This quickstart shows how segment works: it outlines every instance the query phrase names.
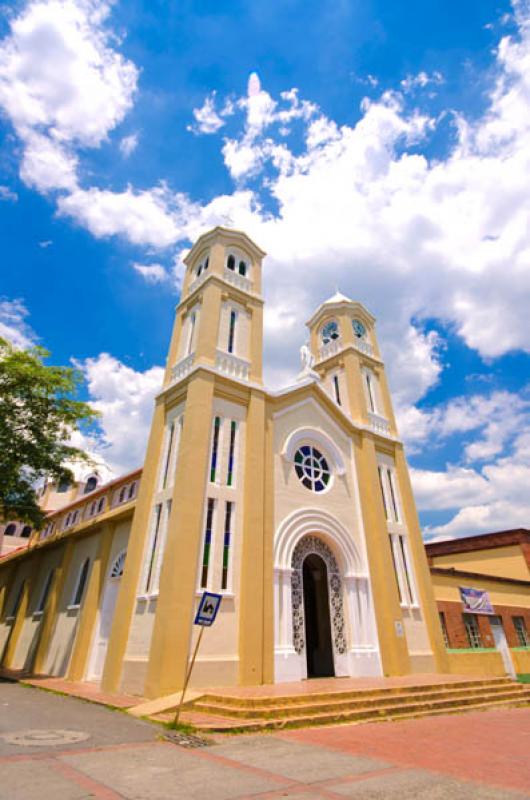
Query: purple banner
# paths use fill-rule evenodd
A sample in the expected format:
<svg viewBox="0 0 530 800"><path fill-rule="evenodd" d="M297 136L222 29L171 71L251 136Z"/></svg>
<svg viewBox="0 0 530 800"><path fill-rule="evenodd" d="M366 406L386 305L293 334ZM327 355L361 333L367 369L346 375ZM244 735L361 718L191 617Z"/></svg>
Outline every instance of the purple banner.
<svg viewBox="0 0 530 800"><path fill-rule="evenodd" d="M482 590L464 587L459 587L460 592L465 612L480 614L495 614L495 613L487 592Z"/></svg>

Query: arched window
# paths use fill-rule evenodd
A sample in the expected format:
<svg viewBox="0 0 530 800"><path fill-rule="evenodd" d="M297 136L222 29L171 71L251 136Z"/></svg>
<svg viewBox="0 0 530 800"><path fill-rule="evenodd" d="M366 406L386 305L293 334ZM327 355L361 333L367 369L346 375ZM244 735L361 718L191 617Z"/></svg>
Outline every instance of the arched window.
<svg viewBox="0 0 530 800"><path fill-rule="evenodd" d="M101 513L104 508L105 502L105 498L103 497L99 499L97 506L97 513Z"/></svg>
<svg viewBox="0 0 530 800"><path fill-rule="evenodd" d="M245 276L246 276L247 270L247 265L245 261L241 260L239 262L239 268L238 270L240 275Z"/></svg>
<svg viewBox="0 0 530 800"><path fill-rule="evenodd" d="M117 557L114 561L110 570L109 576L112 578L120 578L123 574L126 557L126 552L124 549Z"/></svg>
<svg viewBox="0 0 530 800"><path fill-rule="evenodd" d="M339 337L338 323L333 320L326 323L323 327L321 331L321 336L323 344L327 344L333 340L337 340Z"/></svg>
<svg viewBox="0 0 530 800"><path fill-rule="evenodd" d="M233 271L235 271L236 263L235 255L231 254L228 257L226 267L227 265L227 268Z"/></svg>
<svg viewBox="0 0 530 800"><path fill-rule="evenodd" d="M127 489L127 486L123 486L125 487L122 487L119 494L119 498L118 502L121 503L125 500L126 493Z"/></svg>
<svg viewBox="0 0 530 800"><path fill-rule="evenodd" d="M86 482L84 489L84 494L87 494L93 491L97 488L98 482L98 478L95 476L90 476Z"/></svg>
<svg viewBox="0 0 530 800"><path fill-rule="evenodd" d="M11 523L5 528L4 532L4 536L12 536L16 535L16 524L12 523Z"/></svg>
<svg viewBox="0 0 530 800"><path fill-rule="evenodd" d="M35 613L41 613L44 611L48 597L51 587L54 574L54 569L51 569L48 574L45 584L36 609L35 608Z"/></svg>
<svg viewBox="0 0 530 800"><path fill-rule="evenodd" d="M73 606L79 606L83 597L84 590L86 585L90 563L90 559L88 557L84 562L80 572L72 603Z"/></svg>
<svg viewBox="0 0 530 800"><path fill-rule="evenodd" d="M29 538L30 535L32 530L31 526L25 525L27 526L24 526L20 535L24 538Z"/></svg>
<svg viewBox="0 0 530 800"><path fill-rule="evenodd" d="M71 485L70 480L67 478L63 478L59 483L57 490L58 493L63 493L68 491Z"/></svg>

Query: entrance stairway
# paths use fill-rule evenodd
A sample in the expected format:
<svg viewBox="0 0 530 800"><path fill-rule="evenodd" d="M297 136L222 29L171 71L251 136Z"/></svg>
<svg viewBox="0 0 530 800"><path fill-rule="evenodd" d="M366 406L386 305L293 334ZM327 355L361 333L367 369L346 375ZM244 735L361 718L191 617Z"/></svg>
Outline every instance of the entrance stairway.
<svg viewBox="0 0 530 800"><path fill-rule="evenodd" d="M530 704L530 688L507 678L485 678L456 680L427 684L343 690L339 688L324 692L269 696L239 696L231 692L207 693L188 705L180 720L191 725L197 730L205 732L257 731L342 723L355 723L403 719L471 710L484 710L492 708Z"/></svg>

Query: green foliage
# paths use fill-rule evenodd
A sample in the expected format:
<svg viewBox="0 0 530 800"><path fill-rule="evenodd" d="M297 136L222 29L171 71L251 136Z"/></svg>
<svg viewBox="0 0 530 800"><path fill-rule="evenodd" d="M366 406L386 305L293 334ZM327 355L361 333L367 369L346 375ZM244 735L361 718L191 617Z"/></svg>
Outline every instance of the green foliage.
<svg viewBox="0 0 530 800"><path fill-rule="evenodd" d="M26 350L17 350L8 342L0 338L0 515L5 519L18 519L26 521L38 528L42 526L44 518L36 500L33 488L37 480L46 477L58 481L74 478L66 464L78 461L91 461L84 452L67 444L72 432L83 422L91 422L97 416L87 403L74 399L74 395L83 377L76 369L43 364L49 353L39 346Z"/></svg>

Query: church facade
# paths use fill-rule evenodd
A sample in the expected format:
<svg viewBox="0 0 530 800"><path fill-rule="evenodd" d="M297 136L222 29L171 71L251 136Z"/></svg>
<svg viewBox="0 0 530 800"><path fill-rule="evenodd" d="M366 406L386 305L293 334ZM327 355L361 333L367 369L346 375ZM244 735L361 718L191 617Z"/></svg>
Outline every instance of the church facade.
<svg viewBox="0 0 530 800"><path fill-rule="evenodd" d="M28 549L0 560L0 640L5 666L101 682L102 689L156 697L181 689L197 632L192 621L203 590L223 595L217 622L204 636L192 679L193 686L247 685L291 681L320 676L372 676L449 671L403 448L399 439L372 315L359 303L337 293L318 308L308 322L309 341L302 349L302 370L293 386L270 392L262 382L263 305L262 292L262 251L242 232L218 227L199 238L186 258L186 271L172 335L163 388L157 397L143 471L99 489L93 516L78 502L50 517L52 529L34 536Z"/></svg>

